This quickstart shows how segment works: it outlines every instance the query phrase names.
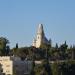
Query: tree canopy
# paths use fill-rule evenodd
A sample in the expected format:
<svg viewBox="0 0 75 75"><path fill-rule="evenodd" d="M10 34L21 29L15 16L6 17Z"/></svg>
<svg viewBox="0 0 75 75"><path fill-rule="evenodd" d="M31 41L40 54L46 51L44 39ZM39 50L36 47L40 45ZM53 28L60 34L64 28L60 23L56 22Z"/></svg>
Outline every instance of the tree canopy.
<svg viewBox="0 0 75 75"><path fill-rule="evenodd" d="M10 47L6 45L10 42L9 41L8 39L4 37L0 37L0 55L7 55L6 52L9 48ZM7 51L7 53L8 53L8 52Z"/></svg>

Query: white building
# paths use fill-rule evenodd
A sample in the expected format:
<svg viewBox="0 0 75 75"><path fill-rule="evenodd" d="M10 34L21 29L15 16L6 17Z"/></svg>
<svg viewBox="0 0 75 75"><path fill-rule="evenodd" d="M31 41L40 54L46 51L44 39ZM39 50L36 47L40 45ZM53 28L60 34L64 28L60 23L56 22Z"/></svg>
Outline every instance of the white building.
<svg viewBox="0 0 75 75"><path fill-rule="evenodd" d="M5 73L5 75L13 75L13 62L10 58L9 56L3 56L1 57L0 55L0 64L2 65L3 73Z"/></svg>
<svg viewBox="0 0 75 75"><path fill-rule="evenodd" d="M29 75L31 71L32 67L32 61L25 61L27 60L22 61L19 57L15 57L5 56L0 56L0 65L1 63L0 72L2 69L4 71L2 73L4 73L6 75L13 75L14 73L14 71L16 75ZM4 75L2 74L1 73L1 71L0 74L1 75Z"/></svg>
<svg viewBox="0 0 75 75"><path fill-rule="evenodd" d="M32 47L33 46L37 48L38 48L42 45L40 44L49 44L49 42L47 38L46 39L43 27L43 24L39 24L36 37L33 41Z"/></svg>

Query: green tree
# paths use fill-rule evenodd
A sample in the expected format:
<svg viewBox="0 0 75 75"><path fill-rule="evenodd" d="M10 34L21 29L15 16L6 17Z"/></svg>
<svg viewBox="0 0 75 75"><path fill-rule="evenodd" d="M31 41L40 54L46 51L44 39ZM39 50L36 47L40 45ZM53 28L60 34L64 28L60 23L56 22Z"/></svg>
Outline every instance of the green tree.
<svg viewBox="0 0 75 75"><path fill-rule="evenodd" d="M0 37L0 51L1 55L5 55L6 53L6 49L7 45L9 42L10 41L3 37Z"/></svg>
<svg viewBox="0 0 75 75"><path fill-rule="evenodd" d="M42 75L52 75L51 66L49 63L50 62L46 59L42 61L43 70L42 71Z"/></svg>
<svg viewBox="0 0 75 75"><path fill-rule="evenodd" d="M6 55L9 55L10 49L10 47L8 46L6 46Z"/></svg>
<svg viewBox="0 0 75 75"><path fill-rule="evenodd" d="M18 49L18 43L16 43L16 49Z"/></svg>
<svg viewBox="0 0 75 75"><path fill-rule="evenodd" d="M66 59L66 53L68 46L66 43L66 40L65 43L60 46L60 50L62 51L60 51L62 56L62 59Z"/></svg>
<svg viewBox="0 0 75 75"><path fill-rule="evenodd" d="M55 49L58 50L58 44L56 43Z"/></svg>
<svg viewBox="0 0 75 75"><path fill-rule="evenodd" d="M35 65L35 61L33 59L32 66L32 71L31 69L30 75L35 75L35 69L34 71Z"/></svg>

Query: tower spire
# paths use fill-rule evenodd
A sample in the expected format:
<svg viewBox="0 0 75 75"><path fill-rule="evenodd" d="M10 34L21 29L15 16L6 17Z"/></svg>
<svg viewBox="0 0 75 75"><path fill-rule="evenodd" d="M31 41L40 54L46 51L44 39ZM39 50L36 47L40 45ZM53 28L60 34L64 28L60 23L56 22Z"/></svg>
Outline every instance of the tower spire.
<svg viewBox="0 0 75 75"><path fill-rule="evenodd" d="M44 44L48 44L48 42L47 38L46 38L44 33L43 24L39 24L38 27L36 38L33 42L33 46L37 48L38 48L42 45L40 44L46 43Z"/></svg>
<svg viewBox="0 0 75 75"><path fill-rule="evenodd" d="M44 34L43 24L39 24L37 34L45 35Z"/></svg>

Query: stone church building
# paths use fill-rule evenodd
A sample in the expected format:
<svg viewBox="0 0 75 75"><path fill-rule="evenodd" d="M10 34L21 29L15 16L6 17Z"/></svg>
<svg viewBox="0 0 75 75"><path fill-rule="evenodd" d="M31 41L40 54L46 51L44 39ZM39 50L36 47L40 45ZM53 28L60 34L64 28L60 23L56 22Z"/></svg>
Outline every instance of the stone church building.
<svg viewBox="0 0 75 75"><path fill-rule="evenodd" d="M38 28L37 32L36 37L33 41L32 47L33 46L35 47L38 48L43 44L49 44L50 42L45 36L44 29L43 28L43 24L39 24L38 27Z"/></svg>

